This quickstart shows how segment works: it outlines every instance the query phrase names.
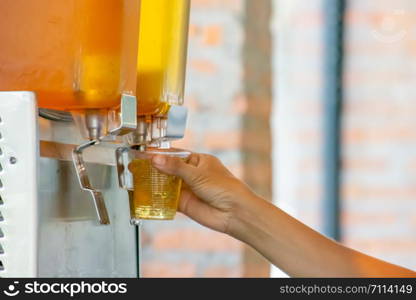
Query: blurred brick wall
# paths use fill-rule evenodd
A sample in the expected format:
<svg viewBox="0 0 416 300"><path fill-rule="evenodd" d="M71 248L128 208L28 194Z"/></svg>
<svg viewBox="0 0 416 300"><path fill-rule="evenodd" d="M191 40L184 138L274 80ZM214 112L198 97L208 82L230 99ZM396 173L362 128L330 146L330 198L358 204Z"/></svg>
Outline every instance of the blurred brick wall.
<svg viewBox="0 0 416 300"><path fill-rule="evenodd" d="M416 265L416 155L416 72L416 0L349 0L346 22L345 103L343 125L343 147L342 228L345 244L374 256L415 269ZM321 225L322 171L322 131L322 77L323 39L322 0L275 0L276 12L273 26L276 44L274 52L275 64L275 110L273 123L275 130L274 148L276 152L274 166L276 174L274 181L276 202L306 223L319 230Z"/></svg>
<svg viewBox="0 0 416 300"><path fill-rule="evenodd" d="M343 140L344 144L343 202L344 210L343 219L345 242L352 247L416 270L416 117L416 0L350 0L347 21L348 28L346 37L347 51L345 87L346 99Z"/></svg>
<svg viewBox="0 0 416 300"><path fill-rule="evenodd" d="M321 137L322 119L322 67L323 39L322 0L274 0L275 11L273 25L274 47L273 65L274 73L274 110L273 117L274 139L273 143L274 163L274 199L277 204L293 215L319 231L321 223L322 173L321 165L322 141Z"/></svg>
<svg viewBox="0 0 416 300"><path fill-rule="evenodd" d="M271 198L270 132L269 119L271 101L270 80L271 72L270 59L271 53L269 27L271 9L269 0L192 0L186 95L186 105L190 110L189 124L185 139L175 144L175 146L216 155L228 166L235 175L247 181L252 188L267 198ZM142 277L238 277L269 276L269 265L245 245L227 236L202 227L180 214L174 222L145 222L143 228ZM262 19L254 21L260 15Z"/></svg>

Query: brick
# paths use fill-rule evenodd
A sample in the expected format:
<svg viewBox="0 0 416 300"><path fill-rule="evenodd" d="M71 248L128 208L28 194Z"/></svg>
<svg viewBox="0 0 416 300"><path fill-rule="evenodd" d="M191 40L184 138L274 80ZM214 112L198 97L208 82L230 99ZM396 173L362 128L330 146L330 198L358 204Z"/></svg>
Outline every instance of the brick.
<svg viewBox="0 0 416 300"><path fill-rule="evenodd" d="M188 66L198 72L203 73L212 74L217 73L218 69L218 67L214 62L204 59L191 59L188 64L190 65Z"/></svg>
<svg viewBox="0 0 416 300"><path fill-rule="evenodd" d="M319 172L321 169L323 165L322 158L320 157L307 157L309 158L299 159L299 161L297 169L300 172Z"/></svg>
<svg viewBox="0 0 416 300"><path fill-rule="evenodd" d="M261 255L255 250L248 246L244 246L244 254L245 262L243 272L243 277L248 278L266 278L270 277L270 263Z"/></svg>
<svg viewBox="0 0 416 300"><path fill-rule="evenodd" d="M223 24L209 24L205 25L197 24L190 24L189 31L189 38L191 43L195 42L198 47L204 49L215 47L219 47L223 44L224 38L224 28Z"/></svg>
<svg viewBox="0 0 416 300"><path fill-rule="evenodd" d="M415 175L413 175L416 171L416 158L411 158L409 162L407 164L405 170L402 171L406 171L408 172L413 176Z"/></svg>
<svg viewBox="0 0 416 300"><path fill-rule="evenodd" d="M416 140L416 132L413 128L405 127L400 128L388 127L384 128L374 127L373 129L357 128L350 128L345 131L343 135L343 142L347 144L380 143L393 142L410 142Z"/></svg>
<svg viewBox="0 0 416 300"><path fill-rule="evenodd" d="M344 111L347 117L356 119L363 118L368 119L370 115L372 119L380 119L388 124L393 125L389 123L390 120L401 121L406 118L410 119L413 115L413 111L416 110L416 103L409 96L409 100L404 102L390 101L391 95L380 96L378 95L371 94L363 98L358 99L354 98L350 98L349 102L344 105ZM373 99L369 97L373 97L378 99Z"/></svg>
<svg viewBox="0 0 416 300"><path fill-rule="evenodd" d="M142 277L147 278L188 278L196 276L197 266L194 264L185 262L181 263L177 263L149 261L144 261L141 266L142 270Z"/></svg>
<svg viewBox="0 0 416 300"><path fill-rule="evenodd" d="M200 27L198 25L194 24L190 23L192 24L189 24L189 30L188 37L189 35L189 40L191 40L195 38L199 35Z"/></svg>
<svg viewBox="0 0 416 300"><path fill-rule="evenodd" d="M219 25L209 25L211 26L207 26L204 28L203 37L203 44L206 46L212 47L219 46L223 41L223 27Z"/></svg>
<svg viewBox="0 0 416 300"><path fill-rule="evenodd" d="M246 102L247 100L246 107L246 112L245 112L248 117L257 117L262 119L267 120L271 117L271 99L266 96L262 97L247 97ZM258 120L259 122L262 120Z"/></svg>
<svg viewBox="0 0 416 300"><path fill-rule="evenodd" d="M271 141L271 136L270 132L267 127L265 128L261 128L258 130L249 130L247 129L242 132L241 144L242 148L248 152L248 153L253 152L257 153L257 155L262 155L268 162L270 165Z"/></svg>
<svg viewBox="0 0 416 300"><path fill-rule="evenodd" d="M348 157L342 160L342 167L348 172L379 172L388 171L387 169L388 163L386 158L381 158L377 159L368 157L360 158L352 158Z"/></svg>
<svg viewBox="0 0 416 300"><path fill-rule="evenodd" d="M186 251L209 252L230 252L235 253L241 250L241 243L238 241L224 234L207 229L176 228L178 229L165 230L161 230L153 237L153 246L155 250L164 251Z"/></svg>
<svg viewBox="0 0 416 300"><path fill-rule="evenodd" d="M234 99L231 108L229 112L231 114L238 114L240 115L248 113L248 109L249 107L247 99L245 96L246 95L238 94Z"/></svg>
<svg viewBox="0 0 416 300"><path fill-rule="evenodd" d="M206 149L217 150L231 150L240 148L242 144L242 133L238 131L231 131L229 132L210 132L205 135L204 140L204 145L203 145Z"/></svg>
<svg viewBox="0 0 416 300"><path fill-rule="evenodd" d="M416 239L410 240L411 239L406 240L400 239L366 239L367 240L350 238L345 240L345 244L353 248L370 254L376 252L379 254L382 253L401 253L416 252Z"/></svg>
<svg viewBox="0 0 416 300"><path fill-rule="evenodd" d="M297 193L296 194L300 202L301 201L305 201L305 199L321 199L323 191L322 192L322 187L318 185L313 185L299 184L297 189Z"/></svg>
<svg viewBox="0 0 416 300"><path fill-rule="evenodd" d="M393 224L399 221L397 216L393 213L367 212L363 213L355 212L346 212L342 214L342 220L343 226L349 227L350 226L365 226L370 224L374 225L379 223L385 225L389 224Z"/></svg>
<svg viewBox="0 0 416 300"><path fill-rule="evenodd" d="M141 230L140 232L140 236L141 242L144 247L146 247L151 244L151 237L147 231L145 230Z"/></svg>
<svg viewBox="0 0 416 300"><path fill-rule="evenodd" d="M367 71L363 70L359 72L351 73L346 73L344 79L346 86L355 86L353 85L361 86L367 84L377 84L382 86L391 84L392 82L396 82L402 80L407 80L408 75L403 72L398 71L398 72L385 71L381 71L376 69L372 70Z"/></svg>
<svg viewBox="0 0 416 300"><path fill-rule="evenodd" d="M197 110L200 110L200 106L199 102L197 98L197 96L193 95L188 95L185 100L184 103L184 104L188 109L191 113L195 113L199 111Z"/></svg>
<svg viewBox="0 0 416 300"><path fill-rule="evenodd" d="M321 128L310 128L308 129L301 129L296 131L292 138L293 142L297 142L301 145L309 144L314 145L318 145L322 139L322 134Z"/></svg>
<svg viewBox="0 0 416 300"><path fill-rule="evenodd" d="M233 12L240 12L243 10L244 6L244 0L192 0L192 8L195 10L201 9L203 10L214 9L229 10Z"/></svg>
<svg viewBox="0 0 416 300"><path fill-rule="evenodd" d="M342 188L342 195L350 201L363 201L363 199L367 199L367 201L372 201L376 200L381 201L392 201L397 202L398 200L402 201L407 200L411 200L416 198L416 188L412 186L407 187L405 186L384 186L380 184L378 185L352 184L345 184Z"/></svg>
<svg viewBox="0 0 416 300"><path fill-rule="evenodd" d="M242 277L242 271L240 267L241 266L231 267L221 265L217 266L211 266L205 269L203 275L203 277L212 278L237 278Z"/></svg>
<svg viewBox="0 0 416 300"><path fill-rule="evenodd" d="M297 101L293 104L293 107L291 113L294 115L299 116L320 117L322 116L323 110L323 104L317 101ZM302 94L300 95L303 97L306 95Z"/></svg>

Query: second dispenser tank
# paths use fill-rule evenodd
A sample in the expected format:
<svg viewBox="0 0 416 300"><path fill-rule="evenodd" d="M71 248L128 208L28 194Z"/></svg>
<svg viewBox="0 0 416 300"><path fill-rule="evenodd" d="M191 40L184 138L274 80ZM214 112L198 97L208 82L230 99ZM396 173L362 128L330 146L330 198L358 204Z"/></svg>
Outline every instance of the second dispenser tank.
<svg viewBox="0 0 416 300"><path fill-rule="evenodd" d="M141 0L141 6L138 65L137 68L137 84L138 114L141 116L158 115L165 114L168 110L170 105L183 105L187 44L190 3L190 0Z"/></svg>

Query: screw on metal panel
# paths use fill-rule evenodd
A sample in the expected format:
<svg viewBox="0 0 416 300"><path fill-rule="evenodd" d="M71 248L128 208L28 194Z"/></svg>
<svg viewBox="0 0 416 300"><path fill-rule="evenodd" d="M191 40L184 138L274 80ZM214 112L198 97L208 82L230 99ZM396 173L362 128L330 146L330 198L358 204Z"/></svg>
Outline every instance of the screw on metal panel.
<svg viewBox="0 0 416 300"><path fill-rule="evenodd" d="M17 162L17 158L15 157L10 157L9 160L10 164L16 164Z"/></svg>

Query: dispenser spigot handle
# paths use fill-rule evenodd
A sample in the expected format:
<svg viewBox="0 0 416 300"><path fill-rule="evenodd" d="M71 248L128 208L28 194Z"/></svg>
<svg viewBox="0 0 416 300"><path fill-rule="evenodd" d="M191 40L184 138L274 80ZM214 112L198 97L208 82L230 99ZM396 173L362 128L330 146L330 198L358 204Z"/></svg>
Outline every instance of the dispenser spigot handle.
<svg viewBox="0 0 416 300"><path fill-rule="evenodd" d="M105 225L111 224L109 217L102 192L93 188L90 182L83 157L83 151L88 148L99 144L99 140L95 140L79 146L73 150L73 160L76 171L81 188L86 191L90 192L94 202L94 204L100 224Z"/></svg>
<svg viewBox="0 0 416 300"><path fill-rule="evenodd" d="M110 224L109 216L107 210L102 192L92 187L88 175L83 157L83 153L86 149L97 145L108 136L122 136L127 134L137 129L137 101L135 96L123 94L121 98L120 115L119 123L117 127L110 131L108 135L103 137L97 136L91 141L79 146L73 150L73 161L81 188L83 190L90 192L94 202L95 207L100 223L104 225ZM98 128L96 125L90 128Z"/></svg>

